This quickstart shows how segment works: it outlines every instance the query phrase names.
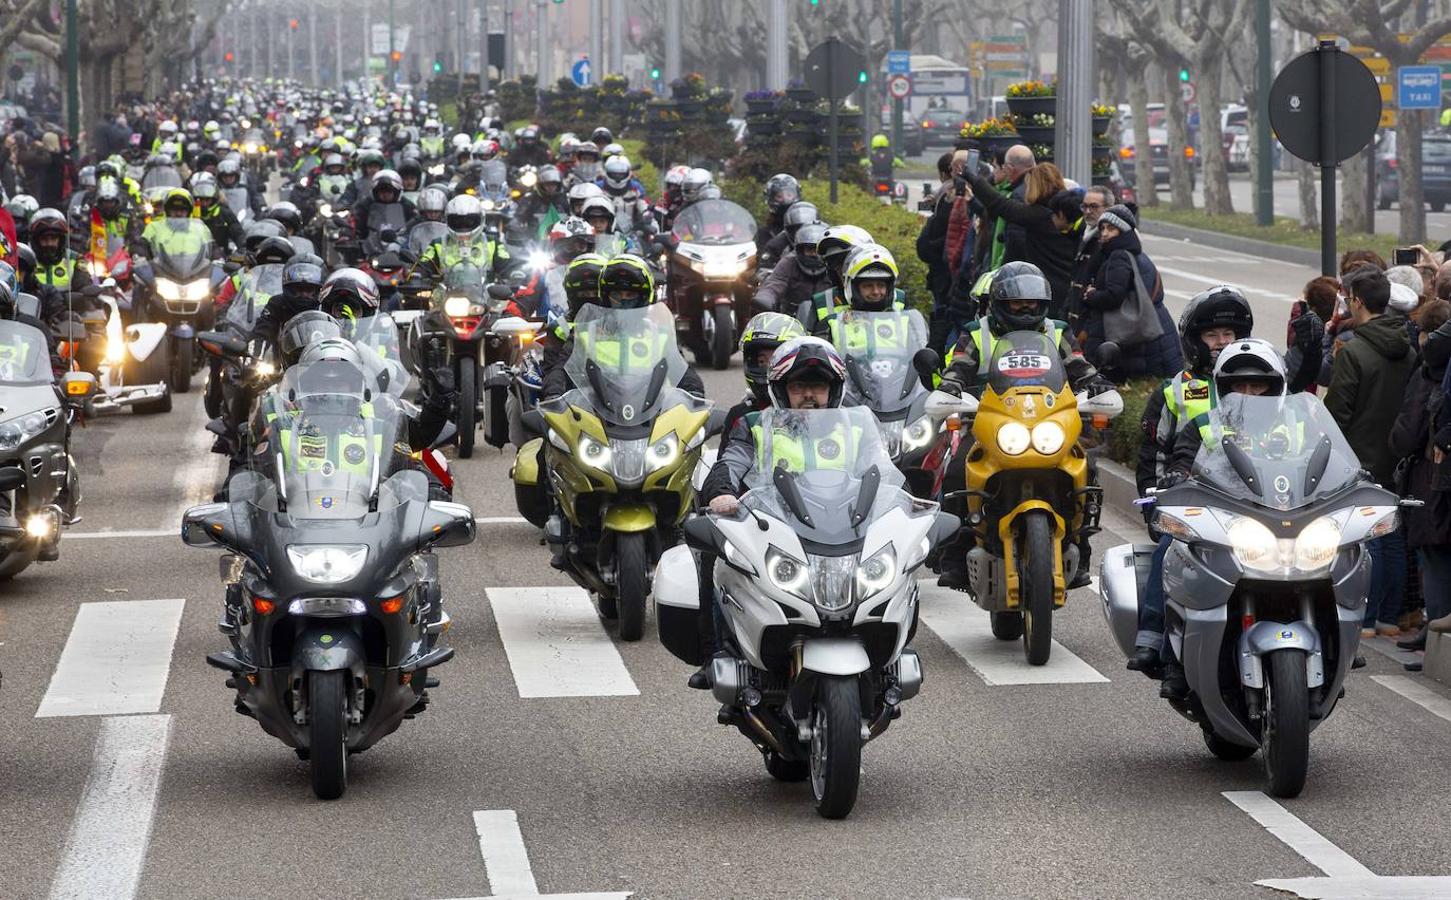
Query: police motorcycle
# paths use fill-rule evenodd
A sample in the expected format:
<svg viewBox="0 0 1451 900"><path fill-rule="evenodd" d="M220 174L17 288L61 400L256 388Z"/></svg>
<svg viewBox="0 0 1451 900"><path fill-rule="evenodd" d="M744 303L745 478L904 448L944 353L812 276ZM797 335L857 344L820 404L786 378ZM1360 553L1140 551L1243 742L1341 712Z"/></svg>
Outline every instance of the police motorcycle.
<svg viewBox="0 0 1451 900"><path fill-rule="evenodd" d="M1372 571L1367 543L1399 527L1398 496L1371 483L1324 404L1310 394L1250 396L1222 394L1200 433L1205 436L1189 480L1149 496L1153 528L1173 538L1163 565L1167 633L1191 689L1185 701L1169 701L1175 711L1200 727L1207 749L1219 759L1243 760L1261 751L1269 794L1297 797L1307 778L1310 733L1327 719L1341 696L1356 653ZM1101 566L1100 589L1105 617L1121 650L1133 657L1140 599L1146 592L1153 545L1125 545L1106 551Z"/></svg>
<svg viewBox="0 0 1451 900"><path fill-rule="evenodd" d="M212 299L223 276L221 268L215 265L212 258L215 247L210 230L201 220L194 218L168 218L154 223L171 230L171 236L153 249L156 257L136 265L136 282L143 289L135 293L137 321L165 324L167 349L170 365L166 378L171 391L184 394L191 389L192 374L200 369L203 358L195 349L196 330L212 327L214 316Z"/></svg>
<svg viewBox="0 0 1451 900"><path fill-rule="evenodd" d="M847 309L834 316L831 329L833 343L848 369L845 396L847 404L865 406L876 416L886 453L904 475L910 492L923 500L940 498L947 466L960 444L960 421L952 417L945 421L932 417L927 408L931 392L918 375L915 356L927 347L928 329L920 313L914 310L871 311Z"/></svg>
<svg viewBox="0 0 1451 900"><path fill-rule="evenodd" d="M665 550L677 543L679 526L694 503L693 473L706 437L712 404L677 387L688 368L675 343L675 323L669 311L660 304L631 309L614 309L591 304L581 307L572 325L574 348L564 366L574 389L540 404L524 417L532 432L546 436L528 441L518 450L513 475L518 490L532 488L547 477L564 519L550 519L545 537L562 546L565 571L594 597L604 618L618 618L620 639L634 642L642 637L652 572ZM538 471L540 441L546 441L545 472Z"/></svg>
<svg viewBox="0 0 1451 900"><path fill-rule="evenodd" d="M74 509L80 500L79 474L68 449L70 421L81 410L94 387L95 378L87 372L68 371L57 385L45 335L31 325L11 319L0 319L0 444L0 580L9 580L37 560L57 560L60 534L69 525L79 521Z"/></svg>
<svg viewBox="0 0 1451 900"><path fill-rule="evenodd" d="M508 182L507 167L503 160L493 159L481 164L477 194L484 212L486 230L498 240L502 240L505 231L513 215L515 204Z"/></svg>
<svg viewBox="0 0 1451 900"><path fill-rule="evenodd" d="M395 443L406 440L403 407L394 395L374 389L352 346L335 338L313 343L259 403L258 419L266 429L244 468L227 482L228 502L193 506L183 517L182 538L189 546L223 548L220 570L226 594L220 628L230 647L207 656L207 663L227 673L237 712L252 718L308 762L312 789L320 799L337 799L346 789L349 755L366 750L426 708L435 679L430 671L455 655L444 639L451 620L442 607L436 548L468 544L476 534L472 511L464 505L429 500L428 478L413 466L395 467Z"/></svg>
<svg viewBox="0 0 1451 900"><path fill-rule="evenodd" d="M686 545L669 549L661 559L654 586L661 641L672 654L693 666L703 662L697 634L699 583L693 548L719 557L714 570L725 651L711 659L714 698L723 705L718 721L735 727L762 752L768 773L783 781L810 780L817 811L826 818L845 818L856 803L863 745L881 734L922 686L921 662L909 645L919 620L916 572L936 546L956 532L958 520L910 494L882 444L873 414L860 406L815 410L765 410L756 426L758 455L737 515L694 517L685 524ZM949 406L957 400L938 394Z"/></svg>
<svg viewBox="0 0 1451 900"><path fill-rule="evenodd" d="M87 372L95 376L94 390L84 407L87 413L109 412L129 408L140 414L169 412L172 406L169 376L172 370L167 324L163 322L127 322L123 310L132 309L132 303L113 278L108 278L68 297L67 324L59 342L60 355L73 370ZM79 300L83 309L75 309Z"/></svg>
<svg viewBox="0 0 1451 900"><path fill-rule="evenodd" d="M674 247L669 262L669 302L678 319L683 343L693 350L698 363L725 370L737 343L738 333L752 314L752 277L758 249L754 242L756 223L747 210L727 200L700 200L680 212L673 223L672 234Z"/></svg>

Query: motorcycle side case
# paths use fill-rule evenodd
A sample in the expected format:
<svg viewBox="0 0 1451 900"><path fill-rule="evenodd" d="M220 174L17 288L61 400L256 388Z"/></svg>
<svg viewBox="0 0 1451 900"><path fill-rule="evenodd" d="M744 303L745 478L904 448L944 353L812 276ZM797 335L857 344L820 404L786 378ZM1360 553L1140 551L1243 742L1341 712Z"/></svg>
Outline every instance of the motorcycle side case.
<svg viewBox="0 0 1451 900"><path fill-rule="evenodd" d="M699 578L695 556L689 547L681 543L665 551L656 567L653 584L658 632L662 645L675 657L690 665L700 665L703 661L698 633L699 611Z"/></svg>
<svg viewBox="0 0 1451 900"><path fill-rule="evenodd" d="M1104 615L1117 644L1126 658L1134 655L1138 629L1140 600L1147 591L1149 573L1156 544L1126 544L1112 547L1104 553L1100 568L1099 589Z"/></svg>
<svg viewBox="0 0 1451 900"><path fill-rule="evenodd" d="M536 437L525 443L517 452L515 462L511 470L510 475L515 484L523 486L537 486L540 482L539 464L540 452L544 438Z"/></svg>

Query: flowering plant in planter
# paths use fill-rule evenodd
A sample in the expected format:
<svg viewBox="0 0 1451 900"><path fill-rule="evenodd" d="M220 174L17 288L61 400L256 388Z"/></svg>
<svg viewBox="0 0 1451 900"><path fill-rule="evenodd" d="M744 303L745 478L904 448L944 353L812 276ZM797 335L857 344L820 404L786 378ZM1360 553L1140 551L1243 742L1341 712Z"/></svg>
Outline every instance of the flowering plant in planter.
<svg viewBox="0 0 1451 900"><path fill-rule="evenodd" d="M1091 107L1091 115L1094 117L1109 117L1117 114L1117 109L1115 106L1095 103Z"/></svg>
<svg viewBox="0 0 1451 900"><path fill-rule="evenodd" d="M1044 82L1036 80L1032 80L1008 85L1006 97L1051 97L1056 96L1056 82Z"/></svg>
<svg viewBox="0 0 1451 900"><path fill-rule="evenodd" d="M972 139L1001 136L1016 136L1018 132L1014 122L1008 117L1001 118L991 118L977 124L969 123L963 126L960 132L961 137Z"/></svg>

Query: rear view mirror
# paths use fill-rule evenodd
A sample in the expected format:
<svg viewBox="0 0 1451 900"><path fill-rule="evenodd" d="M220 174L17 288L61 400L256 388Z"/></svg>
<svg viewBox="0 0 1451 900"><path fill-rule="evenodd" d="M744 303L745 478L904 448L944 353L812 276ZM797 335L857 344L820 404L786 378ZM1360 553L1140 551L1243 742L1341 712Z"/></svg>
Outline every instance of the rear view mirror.
<svg viewBox="0 0 1451 900"><path fill-rule="evenodd" d="M925 403L925 412L934 419L946 419L953 415L968 417L975 415L979 406L979 400L970 394L959 397L943 391L933 391Z"/></svg>
<svg viewBox="0 0 1451 900"><path fill-rule="evenodd" d="M713 523L705 516L692 516L687 518L682 527L685 543L692 549L706 553L719 553L719 531Z"/></svg>
<svg viewBox="0 0 1451 900"><path fill-rule="evenodd" d="M527 333L533 334L537 329L537 324L516 316L509 316L500 319L492 325L490 330L497 334L508 336L515 336Z"/></svg>
<svg viewBox="0 0 1451 900"><path fill-rule="evenodd" d="M1092 362L1098 369L1110 369L1116 367L1122 355L1120 346L1116 342L1106 341L1098 347Z"/></svg>
<svg viewBox="0 0 1451 900"><path fill-rule="evenodd" d="M915 353L912 360L913 366L925 388L929 390L933 388L933 380L942 365L942 360L938 353L930 348L922 348Z"/></svg>
<svg viewBox="0 0 1451 900"><path fill-rule="evenodd" d="M466 505L443 501L430 501L424 519L423 541L434 546L445 547L462 546L471 543L476 535L476 525L472 510Z"/></svg>
<svg viewBox="0 0 1451 900"><path fill-rule="evenodd" d="M489 284L486 290L489 297L496 300L508 300L512 298L514 294L513 288L507 284L497 283Z"/></svg>
<svg viewBox="0 0 1451 900"><path fill-rule="evenodd" d="M96 386L96 378L92 373L81 371L69 371L62 376L61 387L65 402L72 405L84 405L85 401L94 393Z"/></svg>
<svg viewBox="0 0 1451 900"><path fill-rule="evenodd" d="M223 544L231 518L229 505L224 503L210 503L191 507L184 513L181 529L181 535L183 542L192 547L206 547Z"/></svg>

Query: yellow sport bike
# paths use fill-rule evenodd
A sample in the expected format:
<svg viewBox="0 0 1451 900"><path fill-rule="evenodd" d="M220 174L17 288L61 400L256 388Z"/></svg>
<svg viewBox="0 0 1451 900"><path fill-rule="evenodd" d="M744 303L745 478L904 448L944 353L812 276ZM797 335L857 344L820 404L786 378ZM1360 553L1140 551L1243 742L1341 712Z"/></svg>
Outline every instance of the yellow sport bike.
<svg viewBox="0 0 1451 900"><path fill-rule="evenodd" d="M1072 393L1054 340L1043 333L1024 331L998 338L982 373L982 398L963 397L973 416L973 443L966 460L968 523L977 537L967 560L972 595L979 606L990 613L993 635L1006 641L1022 637L1028 664L1043 665L1049 660L1052 638L1052 612L1066 601L1066 574L1077 570L1078 539L1097 532L1103 491L1090 482L1089 460L1080 439L1085 418L1101 426L1123 410L1122 397L1114 390L1092 398Z"/></svg>
<svg viewBox="0 0 1451 900"><path fill-rule="evenodd" d="M712 404L677 387L688 367L677 346L675 319L664 305L624 310L585 305L572 324L574 347L565 367L574 389L538 406L545 436L547 480L567 524L563 538L567 573L596 597L602 616L619 619L620 638L631 641L641 639L652 573L662 553L679 541L679 524L694 505L692 479L707 432ZM523 486L537 480L538 445L530 442L520 449L514 472L515 482Z"/></svg>

